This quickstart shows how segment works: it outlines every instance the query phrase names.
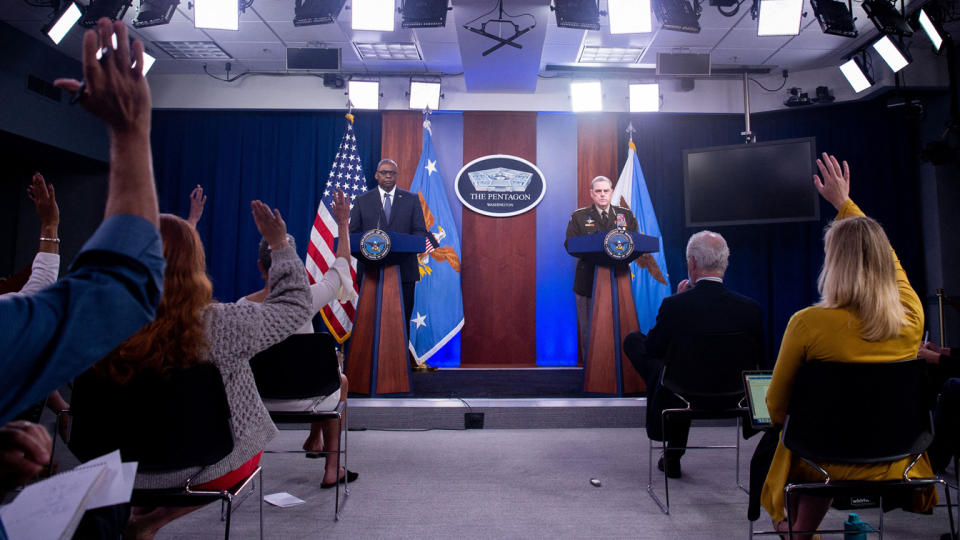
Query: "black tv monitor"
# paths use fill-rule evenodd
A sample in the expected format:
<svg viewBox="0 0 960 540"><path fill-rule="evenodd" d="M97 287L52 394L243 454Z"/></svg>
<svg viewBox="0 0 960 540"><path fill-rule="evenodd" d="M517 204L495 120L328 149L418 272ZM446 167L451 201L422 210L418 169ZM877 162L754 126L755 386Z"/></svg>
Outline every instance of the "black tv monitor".
<svg viewBox="0 0 960 540"><path fill-rule="evenodd" d="M757 143L684 150L684 186L686 221L687 227L795 222L819 220L819 198L812 179L814 173L816 145L814 137Z"/></svg>

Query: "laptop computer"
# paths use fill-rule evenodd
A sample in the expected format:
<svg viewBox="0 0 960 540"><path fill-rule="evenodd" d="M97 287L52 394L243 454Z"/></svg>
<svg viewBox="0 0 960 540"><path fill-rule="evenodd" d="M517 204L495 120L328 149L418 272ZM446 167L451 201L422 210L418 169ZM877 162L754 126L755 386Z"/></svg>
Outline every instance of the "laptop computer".
<svg viewBox="0 0 960 540"><path fill-rule="evenodd" d="M772 425L766 403L766 394L771 382L773 370L762 370L760 371L743 371L744 385L746 392L751 424L753 428L760 430L768 428Z"/></svg>

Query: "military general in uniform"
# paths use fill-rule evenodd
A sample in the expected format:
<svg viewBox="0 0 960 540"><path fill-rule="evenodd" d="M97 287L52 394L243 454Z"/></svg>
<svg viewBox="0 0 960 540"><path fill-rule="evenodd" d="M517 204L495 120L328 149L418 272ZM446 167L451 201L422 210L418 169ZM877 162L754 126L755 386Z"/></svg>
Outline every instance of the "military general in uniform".
<svg viewBox="0 0 960 540"><path fill-rule="evenodd" d="M591 181L589 191L593 204L573 212L567 227L566 239L621 228L634 232L638 232L638 221L628 208L611 205L611 200L613 187L610 179L604 176L597 176ZM595 265L580 258L577 263L573 289L576 297L581 359L586 360L589 337L591 312L590 311L595 269Z"/></svg>

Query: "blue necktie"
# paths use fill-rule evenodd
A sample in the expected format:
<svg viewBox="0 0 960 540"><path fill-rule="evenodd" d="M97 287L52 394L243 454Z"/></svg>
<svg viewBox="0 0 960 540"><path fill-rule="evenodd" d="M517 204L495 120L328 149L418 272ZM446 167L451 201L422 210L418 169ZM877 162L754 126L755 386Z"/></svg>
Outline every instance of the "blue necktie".
<svg viewBox="0 0 960 540"><path fill-rule="evenodd" d="M384 197L383 210L386 221L388 222L390 221L391 207L392 209L391 200L391 194L385 194Z"/></svg>

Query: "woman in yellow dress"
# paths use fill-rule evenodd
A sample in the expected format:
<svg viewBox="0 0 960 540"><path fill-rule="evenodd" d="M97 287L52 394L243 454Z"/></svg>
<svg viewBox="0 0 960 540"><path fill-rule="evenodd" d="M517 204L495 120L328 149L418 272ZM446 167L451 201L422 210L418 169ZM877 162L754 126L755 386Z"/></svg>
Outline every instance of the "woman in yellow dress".
<svg viewBox="0 0 960 540"><path fill-rule="evenodd" d="M881 226L862 212L849 198L850 176L848 164L824 153L816 162L822 176L814 175L814 182L821 195L837 209L838 214L825 233L825 261L818 280L821 301L794 314L787 325L766 399L772 422L783 425L793 381L800 366L809 361L842 362L892 362L916 357L924 325L922 306ZM761 501L778 530L786 531L784 486L788 481L823 481L823 476L801 460L792 458L790 451L779 444L763 487ZM868 479L881 480L901 478L910 458L894 462L865 465L818 463L836 480ZM806 495L791 497L791 513L793 530L815 530L829 508L830 500ZM933 476L933 471L925 454L911 472L911 476ZM936 492L925 493L914 510L929 510L936 502Z"/></svg>

